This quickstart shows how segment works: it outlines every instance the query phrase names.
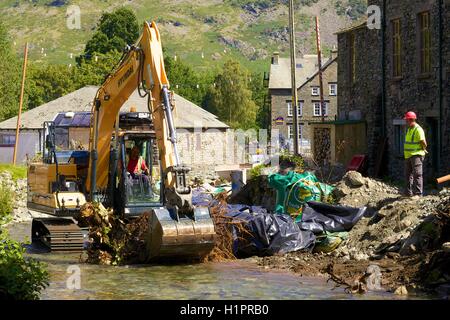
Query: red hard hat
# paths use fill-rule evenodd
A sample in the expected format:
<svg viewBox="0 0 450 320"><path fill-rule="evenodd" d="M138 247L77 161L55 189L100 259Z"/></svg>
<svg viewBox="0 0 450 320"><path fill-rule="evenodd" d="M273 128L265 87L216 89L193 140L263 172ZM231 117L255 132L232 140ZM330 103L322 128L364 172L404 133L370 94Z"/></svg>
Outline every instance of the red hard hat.
<svg viewBox="0 0 450 320"><path fill-rule="evenodd" d="M417 119L417 117L415 113L411 111L409 113L408 111L405 115L404 119L407 120L413 119L413 120Z"/></svg>

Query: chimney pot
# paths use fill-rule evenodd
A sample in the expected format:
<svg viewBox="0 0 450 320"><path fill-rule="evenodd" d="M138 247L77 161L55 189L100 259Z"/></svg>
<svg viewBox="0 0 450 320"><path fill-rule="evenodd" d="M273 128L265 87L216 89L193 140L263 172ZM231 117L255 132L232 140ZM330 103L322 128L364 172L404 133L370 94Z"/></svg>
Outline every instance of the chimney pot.
<svg viewBox="0 0 450 320"><path fill-rule="evenodd" d="M272 64L274 65L278 65L279 63L279 52L274 52L272 58Z"/></svg>
<svg viewBox="0 0 450 320"><path fill-rule="evenodd" d="M331 50L331 58L332 60L336 58L338 55L338 50L335 44Z"/></svg>

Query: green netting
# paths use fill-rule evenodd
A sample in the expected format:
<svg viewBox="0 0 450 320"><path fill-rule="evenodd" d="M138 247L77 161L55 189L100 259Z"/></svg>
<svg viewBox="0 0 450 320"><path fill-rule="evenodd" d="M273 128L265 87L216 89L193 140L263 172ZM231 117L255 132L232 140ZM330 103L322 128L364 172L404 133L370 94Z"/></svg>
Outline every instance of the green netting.
<svg viewBox="0 0 450 320"><path fill-rule="evenodd" d="M276 213L289 214L294 217L297 221L301 220L302 209L305 202L310 201L320 201L327 202L328 199L333 187L320 182L314 174L310 172L299 173L291 171L284 175L278 174L278 173L268 176L269 186L277 190L276 206L275 211Z"/></svg>

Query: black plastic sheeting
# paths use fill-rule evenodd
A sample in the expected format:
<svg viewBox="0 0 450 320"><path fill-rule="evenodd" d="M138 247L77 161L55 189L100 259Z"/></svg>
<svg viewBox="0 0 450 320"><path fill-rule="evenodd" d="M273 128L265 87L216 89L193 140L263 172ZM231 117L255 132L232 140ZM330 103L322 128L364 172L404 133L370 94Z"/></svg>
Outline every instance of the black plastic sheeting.
<svg viewBox="0 0 450 320"><path fill-rule="evenodd" d="M232 205L227 205L228 215L239 221L245 220L246 224L245 226L251 235L239 233L237 229L233 227L234 243L234 254L238 257L245 257L257 255L264 256L284 253L302 250L309 251L313 249L316 239L315 234L319 234L325 232L336 232L349 231L360 219L364 215L366 208L356 208L344 206L335 206L317 202L309 202L304 206L302 221L296 223L289 215L268 213L266 209L254 206Z"/></svg>
<svg viewBox="0 0 450 320"><path fill-rule="evenodd" d="M264 256L302 250L306 250L310 251L314 247L315 239L313 232L306 230L301 230L289 215L271 214L261 207L252 207L237 205L228 205L228 215L239 221L246 221L245 227L251 236L246 233L242 233L238 234L238 230L234 228L233 233L235 238L233 252L238 257L245 257L257 255Z"/></svg>
<svg viewBox="0 0 450 320"><path fill-rule="evenodd" d="M357 208L345 206L339 206L318 202L311 201L304 204L303 211L302 221L298 223L302 230L309 230L315 233L315 234L325 232L337 232L350 231L353 226L358 222L365 213L367 208L365 207Z"/></svg>
<svg viewBox="0 0 450 320"><path fill-rule="evenodd" d="M213 199L212 195L204 192L202 189L198 188L193 188L192 191L192 204L195 206L208 206Z"/></svg>

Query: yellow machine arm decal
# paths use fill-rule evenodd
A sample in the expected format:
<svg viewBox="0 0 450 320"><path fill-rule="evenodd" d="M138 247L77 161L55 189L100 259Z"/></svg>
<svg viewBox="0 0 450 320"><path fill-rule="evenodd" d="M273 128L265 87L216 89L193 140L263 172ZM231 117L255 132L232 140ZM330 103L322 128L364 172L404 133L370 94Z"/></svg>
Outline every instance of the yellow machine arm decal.
<svg viewBox="0 0 450 320"><path fill-rule="evenodd" d="M139 86L139 74L141 70L145 86L151 91L149 106L157 139L158 147L160 151L163 170L175 165L177 160L174 152L174 148L169 139L169 135L166 123L166 117L162 106L163 100L162 87L170 87L165 70L160 34L154 22L150 24L145 21L143 32L136 44L127 54L116 69L105 81L99 89L95 98L93 109L93 122L91 126L90 143L90 152L95 151L98 157L95 166L95 184L97 189L107 188L109 167L111 140L115 122L122 106ZM92 170L92 158L86 185L89 192L92 187L93 181ZM166 186L173 186L175 181L169 172L166 182Z"/></svg>

